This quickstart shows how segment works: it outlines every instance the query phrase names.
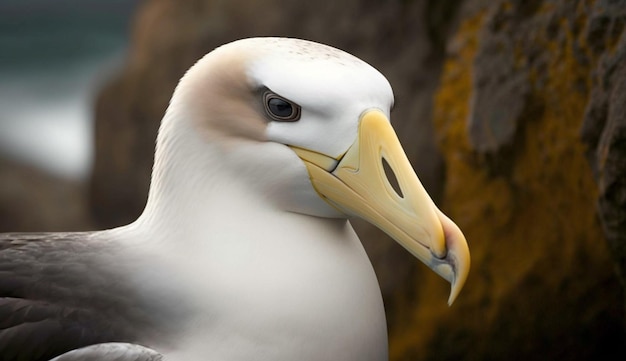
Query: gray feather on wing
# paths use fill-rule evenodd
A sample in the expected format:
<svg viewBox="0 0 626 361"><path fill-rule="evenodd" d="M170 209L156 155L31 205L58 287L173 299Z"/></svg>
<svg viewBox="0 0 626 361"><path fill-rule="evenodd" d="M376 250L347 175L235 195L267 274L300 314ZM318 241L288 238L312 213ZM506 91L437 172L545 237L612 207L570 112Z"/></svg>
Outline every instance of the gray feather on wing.
<svg viewBox="0 0 626 361"><path fill-rule="evenodd" d="M22 360L45 361L62 354L85 347L84 355L106 352L115 355L127 349L130 358L111 358L93 357L99 360L159 360L159 358L146 358L141 355L153 355L137 344L152 344L164 339L171 319L167 311L152 303L150 299L140 295L124 274L124 264L114 239L93 240L88 233L33 233L29 234L0 234L0 360ZM97 347L88 345L107 345L114 342L132 346ZM59 360L73 360L73 358L62 358Z"/></svg>
<svg viewBox="0 0 626 361"><path fill-rule="evenodd" d="M67 352L49 361L162 361L163 357L160 353L140 345L127 343L103 343L85 347Z"/></svg>

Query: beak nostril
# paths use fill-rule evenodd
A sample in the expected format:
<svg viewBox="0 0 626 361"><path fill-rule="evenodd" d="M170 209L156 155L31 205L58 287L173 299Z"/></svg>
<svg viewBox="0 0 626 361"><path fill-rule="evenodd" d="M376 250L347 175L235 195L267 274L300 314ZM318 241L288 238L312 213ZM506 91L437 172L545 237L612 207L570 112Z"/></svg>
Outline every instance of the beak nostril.
<svg viewBox="0 0 626 361"><path fill-rule="evenodd" d="M384 171L387 179L389 183L393 189L400 198L404 198L402 191L400 187L397 179L395 175L395 173L384 157L381 158Z"/></svg>

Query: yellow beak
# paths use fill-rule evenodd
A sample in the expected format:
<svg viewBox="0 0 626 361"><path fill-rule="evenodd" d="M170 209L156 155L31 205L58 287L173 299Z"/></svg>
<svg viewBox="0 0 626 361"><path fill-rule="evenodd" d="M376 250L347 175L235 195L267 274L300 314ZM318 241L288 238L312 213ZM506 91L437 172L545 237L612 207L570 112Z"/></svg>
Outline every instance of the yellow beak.
<svg viewBox="0 0 626 361"><path fill-rule="evenodd" d="M338 159L300 148L292 147L304 162L308 170L312 184L321 197L334 207L348 215L357 216L377 226L438 274L451 283L451 292L448 303L452 304L462 288L469 272L470 258L468 246L463 234L457 226L438 209L425 190L411 166L387 117L380 110L369 110L361 115L357 139L342 157ZM396 192L387 177L383 165L383 159L388 163L398 182L402 194Z"/></svg>

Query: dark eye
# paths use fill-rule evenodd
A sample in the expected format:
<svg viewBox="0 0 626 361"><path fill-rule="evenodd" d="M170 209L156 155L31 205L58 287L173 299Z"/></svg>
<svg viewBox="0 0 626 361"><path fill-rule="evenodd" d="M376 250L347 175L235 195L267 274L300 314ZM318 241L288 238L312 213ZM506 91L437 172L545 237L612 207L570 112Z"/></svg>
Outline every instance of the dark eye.
<svg viewBox="0 0 626 361"><path fill-rule="evenodd" d="M270 91L264 93L263 97L265 109L269 117L273 120L286 122L297 121L300 117L300 107L296 104L277 95Z"/></svg>

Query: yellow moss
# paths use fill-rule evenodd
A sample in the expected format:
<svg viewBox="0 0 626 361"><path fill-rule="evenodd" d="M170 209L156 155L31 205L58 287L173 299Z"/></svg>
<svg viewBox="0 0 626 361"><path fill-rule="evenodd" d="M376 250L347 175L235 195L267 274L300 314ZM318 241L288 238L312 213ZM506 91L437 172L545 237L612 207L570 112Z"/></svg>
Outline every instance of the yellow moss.
<svg viewBox="0 0 626 361"><path fill-rule="evenodd" d="M580 139L579 132L589 95L591 66L593 62L585 64L576 59L573 49L577 48L588 53L583 37L575 38L568 23L562 21L560 31L566 35L566 41L562 44L547 40L544 47L549 53L549 63L545 74L538 74L544 78L542 85L534 88L534 97L544 101L543 112L535 119L523 119L524 124L522 142L515 146L523 150L516 162L511 181L517 188L519 208L517 227L525 227L529 224L534 224L529 235L533 239L543 238L544 242L526 242L540 250L559 249L566 252L573 252L575 247L583 247L596 250L605 248L601 230L596 220L594 203L597 198L597 190L588 164L584 156L585 148ZM577 21L582 22L586 21L583 8L579 7ZM581 242L596 242L600 244L581 244Z"/></svg>
<svg viewBox="0 0 626 361"><path fill-rule="evenodd" d="M390 353L393 360L407 359L418 350L426 350L436 335L435 325L459 329L478 329L499 317L498 300L513 293L536 268L538 264L552 265L558 272L546 274L542 281L547 285L559 285L569 272L577 266L576 255L582 249L594 265L607 261L606 244L595 215L596 186L584 155L585 149L578 134L589 96L590 75L594 60L584 65L575 57L574 48L589 55L583 36L575 37L567 20L560 21L561 31L567 35L560 43L537 34L538 39L526 40L539 44L547 54L547 68L531 69L529 77L532 89L532 99L540 99L543 103L541 110L520 119L511 174L496 176L488 173L487 168L471 149L467 133L467 122L472 94L472 73L481 29L485 23L485 16L481 13L463 20L453 41L454 51L444 63L440 87L435 97L434 123L440 138L439 142L447 167L447 178L443 206L445 212L451 216L464 232L470 245L472 260L472 269L464 290L456 304L450 309L443 302L448 291L447 285L429 274L420 277L420 289L430 290L429 294L419 294L410 317L399 330L391 330ZM585 7L579 5L576 25L583 29L587 17ZM526 69L528 65L522 51L516 51L516 65ZM523 305L532 313L536 304ZM547 3L539 12L552 11ZM409 325L418 325L418 332L411 330ZM514 45L516 50L524 48L522 43Z"/></svg>

